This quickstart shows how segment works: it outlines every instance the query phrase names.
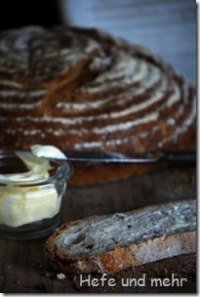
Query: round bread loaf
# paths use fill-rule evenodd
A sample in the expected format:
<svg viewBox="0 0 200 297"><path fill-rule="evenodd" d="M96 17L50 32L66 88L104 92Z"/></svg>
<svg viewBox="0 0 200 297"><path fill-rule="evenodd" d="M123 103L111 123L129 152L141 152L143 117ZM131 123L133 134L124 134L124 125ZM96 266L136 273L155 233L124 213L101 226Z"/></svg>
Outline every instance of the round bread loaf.
<svg viewBox="0 0 200 297"><path fill-rule="evenodd" d="M99 30L71 28L61 26L47 29L40 27L29 27L6 31L0 34L0 147L12 149L29 149L32 144L51 144L57 146L63 151L84 150L131 151L136 153L155 152L165 149L187 149L195 146L195 127L196 105L194 88L184 82L183 78L167 65L147 50L137 45L130 45L125 40L117 39ZM137 166L95 166L87 165L75 171L74 182L83 183L114 179L146 170L149 165Z"/></svg>

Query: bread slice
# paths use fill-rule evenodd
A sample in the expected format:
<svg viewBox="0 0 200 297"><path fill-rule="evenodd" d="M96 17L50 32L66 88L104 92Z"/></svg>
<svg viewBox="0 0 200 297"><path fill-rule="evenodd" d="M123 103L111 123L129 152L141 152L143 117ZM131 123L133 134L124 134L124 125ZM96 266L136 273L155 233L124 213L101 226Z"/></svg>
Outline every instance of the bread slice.
<svg viewBox="0 0 200 297"><path fill-rule="evenodd" d="M47 240L45 244L45 254L53 265L57 268L66 273L89 273L93 272L113 274L125 268L132 267L183 254L192 253L196 251L196 201L191 200L160 205L152 206L124 213L117 213L110 215L98 216L94 216L71 222L63 225L54 232Z"/></svg>

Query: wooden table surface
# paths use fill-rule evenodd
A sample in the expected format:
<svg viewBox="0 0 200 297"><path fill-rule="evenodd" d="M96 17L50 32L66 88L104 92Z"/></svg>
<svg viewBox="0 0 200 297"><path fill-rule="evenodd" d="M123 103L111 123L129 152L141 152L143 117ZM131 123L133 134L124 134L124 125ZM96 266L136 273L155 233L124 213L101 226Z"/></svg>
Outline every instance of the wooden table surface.
<svg viewBox="0 0 200 297"><path fill-rule="evenodd" d="M62 209L62 222L84 217L88 215L99 214L104 214L113 212L126 211L153 204L179 200L192 199L196 199L195 170L194 166L181 167L173 167L163 168L141 176L128 178L121 181L81 187L75 187L69 186L66 195ZM1 240L0 247L0 291L7 293L58 293L87 292L89 288L80 288L77 284L77 277L67 276L64 280L60 280L58 275L59 271L55 271L46 260L43 249L45 238L39 240L21 241ZM195 257L190 255L188 261L188 267L182 260L178 258L177 267L178 271L172 269L170 262L153 265L154 269L157 269L157 274L161 275L165 274L162 267L169 267L168 272L173 271L180 274L183 270L188 276L188 281L185 288L170 288L173 290L182 290L190 292L195 292ZM144 268L129 271L129 275L140 275L141 271L147 272L153 269L147 265L142 267ZM137 292L137 288L127 288L115 288L115 292ZM90 288L93 292L113 292L112 288L106 287L96 289Z"/></svg>

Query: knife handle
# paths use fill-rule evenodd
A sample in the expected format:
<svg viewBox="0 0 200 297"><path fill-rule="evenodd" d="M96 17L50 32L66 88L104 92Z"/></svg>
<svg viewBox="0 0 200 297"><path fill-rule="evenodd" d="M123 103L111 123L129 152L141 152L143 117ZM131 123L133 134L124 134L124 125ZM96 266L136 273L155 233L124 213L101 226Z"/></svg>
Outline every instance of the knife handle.
<svg viewBox="0 0 200 297"><path fill-rule="evenodd" d="M163 151L161 154L161 159L174 162L196 162L196 151L192 151L194 150L190 151Z"/></svg>

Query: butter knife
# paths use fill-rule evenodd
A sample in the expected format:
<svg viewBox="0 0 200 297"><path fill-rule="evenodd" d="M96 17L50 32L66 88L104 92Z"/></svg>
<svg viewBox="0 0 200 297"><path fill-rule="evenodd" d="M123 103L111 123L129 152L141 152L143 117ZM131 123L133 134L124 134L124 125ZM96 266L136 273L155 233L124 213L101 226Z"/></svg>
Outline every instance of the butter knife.
<svg viewBox="0 0 200 297"><path fill-rule="evenodd" d="M65 152L66 160L77 162L101 163L128 163L132 164L149 163L153 163L162 161L175 162L183 162L181 163L188 162L196 162L196 151L163 151L159 153L151 154L136 154L128 152L110 152L106 151L90 152L72 151L74 152Z"/></svg>

